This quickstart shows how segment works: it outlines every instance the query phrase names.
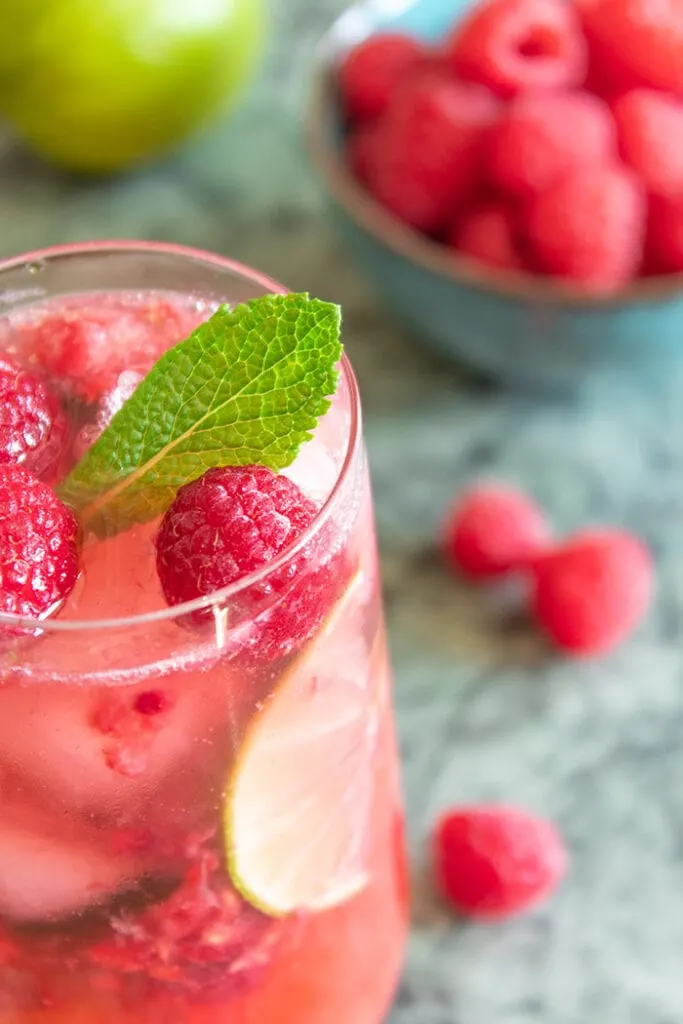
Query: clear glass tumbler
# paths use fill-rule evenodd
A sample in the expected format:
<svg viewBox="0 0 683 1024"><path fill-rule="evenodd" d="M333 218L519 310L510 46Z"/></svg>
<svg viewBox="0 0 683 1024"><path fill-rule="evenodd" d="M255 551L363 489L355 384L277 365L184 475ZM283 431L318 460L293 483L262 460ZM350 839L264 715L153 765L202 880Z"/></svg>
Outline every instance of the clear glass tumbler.
<svg viewBox="0 0 683 1024"><path fill-rule="evenodd" d="M356 381L345 357L333 405L286 474L319 506L313 526L268 567L207 598L170 608L162 597L156 572L154 538L158 523L136 525L114 536L82 537L80 580L58 615L40 622L0 617L0 782L3 804L0 826L0 1024L379 1024L388 1008L398 975L406 933L407 899L401 806L373 522ZM61 395L69 425L58 462L56 483L135 386L148 352L180 340L221 302L236 304L285 288L222 257L172 246L133 242L87 244L32 253L0 264L0 348L48 376ZM101 372L105 394L95 400L84 382Z"/></svg>

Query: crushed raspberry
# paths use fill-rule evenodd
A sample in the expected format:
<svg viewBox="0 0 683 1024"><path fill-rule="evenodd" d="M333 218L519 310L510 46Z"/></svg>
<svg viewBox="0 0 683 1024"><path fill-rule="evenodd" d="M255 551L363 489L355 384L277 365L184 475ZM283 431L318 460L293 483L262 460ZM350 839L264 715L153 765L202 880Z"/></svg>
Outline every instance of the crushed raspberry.
<svg viewBox="0 0 683 1024"><path fill-rule="evenodd" d="M550 823L519 809L503 806L467 806L450 810L437 821L433 837L433 858L437 886L444 897L456 910L467 916L490 920L507 918L536 906L548 897L564 877L567 867L567 854L560 835Z"/></svg>
<svg viewBox="0 0 683 1024"><path fill-rule="evenodd" d="M174 605L213 593L268 565L292 544L312 524L319 509L292 481L261 466L211 468L199 479L181 487L161 523L156 543L158 575L168 603ZM287 653L295 645L306 640L320 625L335 598L337 577L341 572L338 557L313 569L316 554L307 546L291 557L285 566L249 588L238 599L251 617L259 616L262 610L266 621L260 620L264 630L259 647L260 656L269 651L272 658ZM210 609L195 615L197 622L211 617ZM266 612L272 598L279 596L281 600Z"/></svg>
<svg viewBox="0 0 683 1024"><path fill-rule="evenodd" d="M515 227L511 211L502 203L490 202L471 207L456 224L450 239L451 246L482 263L496 268L523 269L524 264L517 249Z"/></svg>
<svg viewBox="0 0 683 1024"><path fill-rule="evenodd" d="M377 146L369 187L377 200L398 217L416 229L429 233L445 230L452 222L457 210L469 200L479 175L486 132L497 119L499 107L493 96L482 87L446 80L440 76L428 75L401 91L378 129Z"/></svg>
<svg viewBox="0 0 683 1024"><path fill-rule="evenodd" d="M23 323L19 320L13 329L18 342L44 371L59 379L60 385L87 402L94 403L116 389L122 373L127 372L144 376L163 353L171 346L184 338L202 319L201 315L188 308L177 308L173 303L160 299L149 305L102 303L89 307L64 305L57 311L46 310Z"/></svg>
<svg viewBox="0 0 683 1024"><path fill-rule="evenodd" d="M473 579L493 578L525 566L546 547L549 541L549 529L543 513L529 497L509 487L500 485L479 485L466 492L457 503L447 520L444 532L444 554L449 564L456 570Z"/></svg>
<svg viewBox="0 0 683 1024"><path fill-rule="evenodd" d="M581 533L540 557L533 566L533 584L531 608L534 619L558 647L572 654L586 656L606 653L625 640L644 616L650 603L653 586L653 566L650 553L639 539L623 531L604 528Z"/></svg>
<svg viewBox="0 0 683 1024"><path fill-rule="evenodd" d="M571 5L563 0L490 0L474 8L471 14L456 27L446 45L446 52L455 72L464 78L484 85L503 96L510 96L525 90L570 87L583 84L587 68L587 50L576 14Z"/></svg>
<svg viewBox="0 0 683 1024"><path fill-rule="evenodd" d="M245 904L229 886L215 854L204 849L189 867L180 886L166 901L134 916L122 914L111 922L115 935L85 952L93 965L128 975L138 976L148 982L205 998L227 993L256 982L297 925L295 919L271 920Z"/></svg>
<svg viewBox="0 0 683 1024"><path fill-rule="evenodd" d="M38 476L49 475L54 469L62 453L68 430L67 421L58 400L40 379L15 363L7 356L0 356L0 464L22 464Z"/></svg>
<svg viewBox="0 0 683 1024"><path fill-rule="evenodd" d="M169 691L141 691L133 696L125 693L106 694L98 701L91 714L90 725L108 739L101 750L105 763L112 771L127 777L137 777L144 773L147 767L149 753L159 732L166 724L164 716L174 708L176 698Z"/></svg>
<svg viewBox="0 0 683 1024"><path fill-rule="evenodd" d="M649 89L635 89L621 96L614 102L613 109L618 131L621 156L634 170L650 192L661 195L675 195L683 191L683 103L680 99Z"/></svg>
<svg viewBox="0 0 683 1024"><path fill-rule="evenodd" d="M584 92L558 92L524 93L510 103L492 139L489 149L488 170L491 181L507 194L524 199L538 194L577 168L603 165L616 154L616 132L609 107L601 99Z"/></svg>
<svg viewBox="0 0 683 1024"><path fill-rule="evenodd" d="M352 49L346 57L339 70L339 84L343 105L348 117L353 120L365 121L379 118L388 107L398 86L404 83L407 77L420 66L426 55L426 48L413 38L397 33L384 33L371 36Z"/></svg>
<svg viewBox="0 0 683 1024"><path fill-rule="evenodd" d="M594 0L581 4L582 16L587 33L598 49L598 63L629 87L642 85L673 93L683 93L683 8L679 0L654 4L649 0Z"/></svg>
<svg viewBox="0 0 683 1024"><path fill-rule="evenodd" d="M5 614L44 618L58 609L74 587L79 573L78 524L71 510L64 505L50 487L21 466L0 465L0 611ZM0 630L6 635L14 633L12 627L3 626Z"/></svg>
<svg viewBox="0 0 683 1024"><path fill-rule="evenodd" d="M642 188L631 172L624 168L606 165L576 170L535 197L529 208L527 228L529 244L537 266L543 272L572 280L592 293L610 293L629 282L638 271L642 260L646 218L646 200Z"/></svg>
<svg viewBox="0 0 683 1024"><path fill-rule="evenodd" d="M155 716L160 714L169 709L172 705L169 695L162 691L154 690L141 692L134 701L134 710L140 714L147 716Z"/></svg>
<svg viewBox="0 0 683 1024"><path fill-rule="evenodd" d="M678 273L683 271L683 191L675 196L653 196L650 201L648 223L647 257L655 273Z"/></svg>

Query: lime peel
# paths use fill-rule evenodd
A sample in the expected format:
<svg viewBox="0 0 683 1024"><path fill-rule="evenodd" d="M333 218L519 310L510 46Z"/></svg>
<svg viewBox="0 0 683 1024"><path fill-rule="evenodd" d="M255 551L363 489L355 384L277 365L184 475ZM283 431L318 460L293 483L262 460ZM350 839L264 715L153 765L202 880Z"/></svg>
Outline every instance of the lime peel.
<svg viewBox="0 0 683 1024"><path fill-rule="evenodd" d="M225 834L228 868L233 884L245 900L268 916L282 917L296 911L321 911L344 903L365 888L369 879L366 850L374 792L374 758L380 709L378 686L372 677L367 649L354 613L363 614L367 590L365 573L359 571L330 615L323 630L292 667L250 725L228 785L225 804Z"/></svg>

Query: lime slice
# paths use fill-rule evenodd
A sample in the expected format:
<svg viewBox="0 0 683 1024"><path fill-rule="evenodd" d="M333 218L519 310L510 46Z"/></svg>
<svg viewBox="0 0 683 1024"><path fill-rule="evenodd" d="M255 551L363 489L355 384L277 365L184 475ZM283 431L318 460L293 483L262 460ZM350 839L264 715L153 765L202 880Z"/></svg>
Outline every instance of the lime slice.
<svg viewBox="0 0 683 1024"><path fill-rule="evenodd" d="M374 758L380 705L377 680L370 670L367 646L360 630L368 581L359 573L332 613L322 633L292 667L250 725L228 788L225 823L228 864L233 883L248 902L270 916L283 916L296 910L318 911L342 903L367 883L367 844L373 797Z"/></svg>

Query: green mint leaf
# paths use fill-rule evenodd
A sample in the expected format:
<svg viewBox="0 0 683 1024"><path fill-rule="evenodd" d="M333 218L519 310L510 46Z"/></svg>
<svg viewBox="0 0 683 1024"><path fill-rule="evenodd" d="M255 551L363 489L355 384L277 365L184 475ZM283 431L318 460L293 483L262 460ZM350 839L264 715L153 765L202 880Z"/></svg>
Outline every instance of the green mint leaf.
<svg viewBox="0 0 683 1024"><path fill-rule="evenodd" d="M79 512L84 526L99 533L117 532L136 522L145 522L164 512L180 487L213 466L261 464L277 470L290 465L328 407L337 383L336 365L341 355L339 306L301 294L265 296L234 308L223 306L185 340L163 355L63 483L59 495Z"/></svg>

